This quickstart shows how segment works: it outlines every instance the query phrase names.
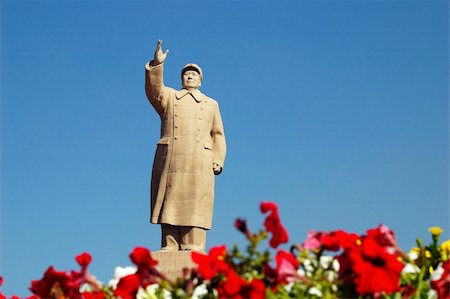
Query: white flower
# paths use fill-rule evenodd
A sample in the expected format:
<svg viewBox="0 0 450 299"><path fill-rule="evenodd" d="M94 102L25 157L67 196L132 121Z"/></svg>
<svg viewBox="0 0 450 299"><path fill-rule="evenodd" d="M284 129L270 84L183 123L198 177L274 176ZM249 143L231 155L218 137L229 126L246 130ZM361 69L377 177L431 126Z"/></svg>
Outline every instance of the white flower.
<svg viewBox="0 0 450 299"><path fill-rule="evenodd" d="M417 259L419 257L419 253L416 251L411 251L407 253L408 259L413 261Z"/></svg>
<svg viewBox="0 0 450 299"><path fill-rule="evenodd" d="M438 299L438 297L437 293L434 289L430 289L428 292L427 297L429 299Z"/></svg>
<svg viewBox="0 0 450 299"><path fill-rule="evenodd" d="M308 294L313 295L318 297L322 297L323 295L323 294L319 289L315 287L311 287L308 291Z"/></svg>
<svg viewBox="0 0 450 299"><path fill-rule="evenodd" d="M92 284L90 283L84 283L80 285L79 290L81 293L86 292L90 292L94 291L94 288ZM95 276L91 275L91 277L96 283L97 281L98 285L103 285L103 282L97 280L97 278Z"/></svg>
<svg viewBox="0 0 450 299"><path fill-rule="evenodd" d="M119 267L119 266L115 268L113 278L109 281L108 285L113 289L116 289L118 283L121 278L126 276L129 275L136 273L137 269L137 268L132 266L124 267Z"/></svg>
<svg viewBox="0 0 450 299"><path fill-rule="evenodd" d="M340 267L339 262L334 257L330 256L321 256L320 259L320 264L322 268L326 270L324 273L326 277L326 278L329 282L333 282L338 276L338 272Z"/></svg>
<svg viewBox="0 0 450 299"><path fill-rule="evenodd" d="M160 287L156 284L152 284L148 286L147 287L146 289L140 288L139 288L137 293L136 295L136 299L157 299L157 297L155 293L157 288Z"/></svg>
<svg viewBox="0 0 450 299"><path fill-rule="evenodd" d="M81 293L86 292L92 292L93 290L92 286L90 285L92 284L86 283L82 283L84 284L80 285L79 290Z"/></svg>
<svg viewBox="0 0 450 299"><path fill-rule="evenodd" d="M321 256L320 259L320 265L323 269L327 269L331 264L333 261L333 257L329 256Z"/></svg>
<svg viewBox="0 0 450 299"><path fill-rule="evenodd" d="M289 283L285 285L284 284L284 288L287 292L291 292L292 288L294 284L294 282L291 282Z"/></svg>
<svg viewBox="0 0 450 299"><path fill-rule="evenodd" d="M178 287L175 291L175 298L188 298L185 291L183 289L179 288ZM170 293L163 292L164 299L170 299L172 298L170 294ZM167 290L162 290L165 291Z"/></svg>
<svg viewBox="0 0 450 299"><path fill-rule="evenodd" d="M156 292L159 287L159 285L157 284L151 284L144 289L140 287L136 295L136 299L157 299ZM162 290L163 294L163 298L166 299L171 299L172 297L170 293L170 292L165 289Z"/></svg>
<svg viewBox="0 0 450 299"><path fill-rule="evenodd" d="M313 268L311 260L307 259L306 258L303 262L303 266L304 266L306 272L313 272L314 270L314 268Z"/></svg>
<svg viewBox="0 0 450 299"><path fill-rule="evenodd" d="M417 266L410 263L407 263L403 268L401 273L402 275L409 274L416 274L420 273L420 268L417 267Z"/></svg>
<svg viewBox="0 0 450 299"><path fill-rule="evenodd" d="M333 270L337 272L340 270L340 265L338 260L337 259L333 259L332 266Z"/></svg>
<svg viewBox="0 0 450 299"><path fill-rule="evenodd" d="M430 276L430 280L433 281L439 280L441 279L444 272L444 268L442 267L442 263L440 263L436 269L433 272Z"/></svg>
<svg viewBox="0 0 450 299"><path fill-rule="evenodd" d="M324 272L324 276L325 275L328 282L332 282L338 278L338 273L332 270L328 270Z"/></svg>
<svg viewBox="0 0 450 299"><path fill-rule="evenodd" d="M207 288L205 284L202 284L198 286L193 290L192 299L198 299L207 294L208 292Z"/></svg>

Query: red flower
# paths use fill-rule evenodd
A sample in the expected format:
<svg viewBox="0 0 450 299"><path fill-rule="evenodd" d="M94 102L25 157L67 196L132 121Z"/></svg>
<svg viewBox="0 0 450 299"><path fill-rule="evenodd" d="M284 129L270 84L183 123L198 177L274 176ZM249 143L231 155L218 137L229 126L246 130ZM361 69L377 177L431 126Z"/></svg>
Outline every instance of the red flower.
<svg viewBox="0 0 450 299"><path fill-rule="evenodd" d="M4 294L0 292L0 299L7 299L7 298ZM3 284L3 278L4 277L0 276L0 288Z"/></svg>
<svg viewBox="0 0 450 299"><path fill-rule="evenodd" d="M138 268L138 273L140 269L144 269L149 267L153 267L157 265L158 263L157 261L152 258L150 252L147 248L141 247L135 247L133 251L129 256L131 260Z"/></svg>
<svg viewBox="0 0 450 299"><path fill-rule="evenodd" d="M251 238L251 234L249 230L248 229L247 224L245 219L241 219L239 218L235 220L234 226L248 238L246 239L250 239Z"/></svg>
<svg viewBox="0 0 450 299"><path fill-rule="evenodd" d="M79 286L83 284L88 284L94 289L92 290L96 292L100 291L101 287L102 287L95 277L90 274L87 269L92 260L92 258L90 254L86 252L76 256L75 259L80 266L81 268L81 272L72 271L71 273L72 279L75 284Z"/></svg>
<svg viewBox="0 0 450 299"><path fill-rule="evenodd" d="M258 279L253 279L247 288L244 298L260 299L264 299L266 290L265 285L263 281Z"/></svg>
<svg viewBox="0 0 450 299"><path fill-rule="evenodd" d="M131 274L120 279L114 292L114 296L116 297L120 297L123 299L133 299L135 298L139 288L141 285L141 281L139 275L135 274Z"/></svg>
<svg viewBox="0 0 450 299"><path fill-rule="evenodd" d="M212 279L215 275L219 273L223 273L227 272L230 267L225 261L226 253L226 245L212 247L207 255L197 252L193 251L191 254L192 259L198 266L198 272L204 279L208 280Z"/></svg>
<svg viewBox="0 0 450 299"><path fill-rule="evenodd" d="M400 275L404 265L399 260L398 256L391 254L373 238L367 237L363 237L361 240L361 245L353 248L349 252L349 257L351 261L351 267L355 275L354 282L355 283L357 292L361 295L371 295L383 293L390 294L400 290Z"/></svg>
<svg viewBox="0 0 450 299"><path fill-rule="evenodd" d="M41 280L32 280L30 289L35 296L28 297L29 299L34 298L82 298L79 289L80 285L84 283L88 283L97 291L101 287L94 277L86 270L92 259L92 257L87 253L79 254L75 259L81 267L81 272L71 271L70 274L63 271L57 271L52 267L48 268Z"/></svg>
<svg viewBox="0 0 450 299"><path fill-rule="evenodd" d="M234 270L230 268L226 275L225 280L221 281L217 288L218 294L219 299L242 299L246 298L259 299L265 298L265 285L263 281L258 279L252 279L251 282L248 282L238 275Z"/></svg>
<svg viewBox="0 0 450 299"><path fill-rule="evenodd" d="M152 258L149 250L143 247L136 247L129 256L131 260L138 268L136 273L123 277L119 281L116 289L114 294L123 298L134 298L140 286L144 288L151 284L158 282L157 278L165 278L155 267L158 262Z"/></svg>
<svg viewBox="0 0 450 299"><path fill-rule="evenodd" d="M380 224L377 228L369 229L367 232L367 236L373 238L377 241L377 243L386 248L389 252L393 254L396 253L400 253L401 251L398 246L394 232L391 230L386 226L382 224Z"/></svg>
<svg viewBox="0 0 450 299"><path fill-rule="evenodd" d="M342 230L339 230L328 232L309 230L306 240L302 244L303 248L312 250L321 249L332 251L338 251L342 249L346 250L354 246L359 237L353 233L348 233Z"/></svg>
<svg viewBox="0 0 450 299"><path fill-rule="evenodd" d="M281 244L288 242L288 234L286 230L282 224L278 212L278 208L276 204L271 202L261 202L260 209L263 214L269 212L270 212L265 220L264 225L267 231L272 233L272 237L268 244L272 247L277 248Z"/></svg>
<svg viewBox="0 0 450 299"><path fill-rule="evenodd" d="M82 267L82 271L86 269L91 262L92 260L92 258L90 254L86 252L83 253L75 257L76 260L78 264Z"/></svg>
<svg viewBox="0 0 450 299"><path fill-rule="evenodd" d="M106 297L105 293L100 291L96 291L92 292L85 292L81 293L82 299L105 299Z"/></svg>
<svg viewBox="0 0 450 299"><path fill-rule="evenodd" d="M336 230L338 231L333 231L329 233L325 233L320 240L322 245L325 250L337 251L341 248L345 250L349 249L356 245L356 241L358 240L358 236L353 233L348 233L342 230Z"/></svg>
<svg viewBox="0 0 450 299"><path fill-rule="evenodd" d="M351 267L352 266L352 262L349 256L349 251L344 251L341 255L337 256L336 259L338 261L339 265L339 272L338 270L339 275L339 279L343 284L348 285L353 285L354 275L353 271Z"/></svg>
<svg viewBox="0 0 450 299"><path fill-rule="evenodd" d="M32 280L30 289L33 293L41 298L56 298L63 297L76 298L80 298L79 288L79 284L75 284L73 277L65 272L61 271L56 271L51 265L47 270L41 280Z"/></svg>
<svg viewBox="0 0 450 299"><path fill-rule="evenodd" d="M233 298L237 299L250 298L263 298L265 297L260 295L261 291L261 283L265 295L265 287L263 282L253 281L249 283L237 274L233 268L225 261L227 254L227 250L225 245L224 245L211 248L208 255L196 252L191 252L192 259L198 266L197 270L199 274L203 279L210 280L214 278L217 274L221 274L222 280L219 281L217 288L219 298Z"/></svg>
<svg viewBox="0 0 450 299"><path fill-rule="evenodd" d="M239 276L234 270L230 268L228 272L226 274L226 280L221 283L221 287L218 290L219 294L219 298L243 298L241 293L242 289L242 288L246 286L246 281Z"/></svg>
<svg viewBox="0 0 450 299"><path fill-rule="evenodd" d="M442 264L443 272L439 279L438 277L435 281L433 278L430 283L431 287L437 292L438 298L446 299L450 299L450 260L447 260ZM435 270L435 272L437 271L439 270Z"/></svg>

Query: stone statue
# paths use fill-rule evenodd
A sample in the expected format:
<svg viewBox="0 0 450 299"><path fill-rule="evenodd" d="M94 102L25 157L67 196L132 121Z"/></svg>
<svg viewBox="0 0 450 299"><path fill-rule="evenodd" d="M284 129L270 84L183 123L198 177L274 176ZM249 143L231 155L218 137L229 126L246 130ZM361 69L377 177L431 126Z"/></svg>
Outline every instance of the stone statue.
<svg viewBox="0 0 450 299"><path fill-rule="evenodd" d="M219 175L222 171L226 153L226 144L223 125L217 101L200 92L199 88L203 80L203 71L197 64L190 63L183 67L181 72L182 90L177 90L163 85L163 69L169 50L162 52L162 41L158 40L153 60L148 62L145 66L145 89L147 97L151 104L159 115L161 120L160 138L158 142L153 165L151 183L151 214L150 223L160 224L162 232L161 245L161 251L196 250L204 253L206 240L206 230L211 229L214 199L214 175Z"/></svg>

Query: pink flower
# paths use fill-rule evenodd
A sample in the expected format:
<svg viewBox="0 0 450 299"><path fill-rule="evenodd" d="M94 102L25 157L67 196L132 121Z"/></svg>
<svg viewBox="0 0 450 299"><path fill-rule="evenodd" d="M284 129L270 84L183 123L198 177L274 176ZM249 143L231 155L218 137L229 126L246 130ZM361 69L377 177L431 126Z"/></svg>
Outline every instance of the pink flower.
<svg viewBox="0 0 450 299"><path fill-rule="evenodd" d="M299 262L295 256L291 253L284 250L281 250L277 252L275 259L276 263L277 280L277 284L283 284L295 281L306 281L305 277L301 276L297 271L299 267Z"/></svg>
<svg viewBox="0 0 450 299"><path fill-rule="evenodd" d="M307 236L306 240L303 242L301 246L306 249L313 250L320 249L321 245L321 239L324 234L324 232L321 232L313 230L309 230Z"/></svg>

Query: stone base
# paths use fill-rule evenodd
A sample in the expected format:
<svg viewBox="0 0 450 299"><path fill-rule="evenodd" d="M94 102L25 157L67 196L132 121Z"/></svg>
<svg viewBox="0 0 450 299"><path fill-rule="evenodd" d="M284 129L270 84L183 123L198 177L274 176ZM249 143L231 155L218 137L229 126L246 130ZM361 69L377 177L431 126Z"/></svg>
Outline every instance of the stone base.
<svg viewBox="0 0 450 299"><path fill-rule="evenodd" d="M192 261L191 256L191 251L156 251L152 253L152 257L158 261L157 270L164 274L168 279L174 280L179 277L183 276L183 269L187 268L191 269L196 267L196 264Z"/></svg>

